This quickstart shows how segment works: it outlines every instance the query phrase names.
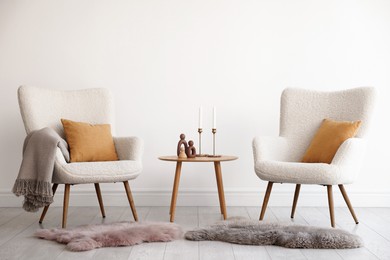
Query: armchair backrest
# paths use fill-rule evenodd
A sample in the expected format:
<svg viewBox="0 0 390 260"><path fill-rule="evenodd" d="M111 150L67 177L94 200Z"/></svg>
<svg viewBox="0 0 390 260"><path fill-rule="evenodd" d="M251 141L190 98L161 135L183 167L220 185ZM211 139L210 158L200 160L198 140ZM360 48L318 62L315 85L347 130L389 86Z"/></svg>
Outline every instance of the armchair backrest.
<svg viewBox="0 0 390 260"><path fill-rule="evenodd" d="M24 86L18 88L18 97L20 109L24 124L27 134L32 131L40 129L44 127L51 127L62 136L64 136L63 129L60 119L63 118L81 122L87 122L93 124L99 124L106 123L111 124L113 134L114 132L114 112L113 99L109 90L105 89L88 89L67 91L63 90L56 90Z"/></svg>
<svg viewBox="0 0 390 260"><path fill-rule="evenodd" d="M301 89L293 88L288 88L283 91L281 98L280 125L280 135L288 138L292 138L298 141L300 147L298 147L299 153L303 153L309 144L324 118L330 118L336 120L341 120L350 121L361 120L362 122L358 132L356 136L362 138L365 136L369 128L371 116L374 104L375 94L375 89L372 87L362 87L347 90L331 92L325 92Z"/></svg>

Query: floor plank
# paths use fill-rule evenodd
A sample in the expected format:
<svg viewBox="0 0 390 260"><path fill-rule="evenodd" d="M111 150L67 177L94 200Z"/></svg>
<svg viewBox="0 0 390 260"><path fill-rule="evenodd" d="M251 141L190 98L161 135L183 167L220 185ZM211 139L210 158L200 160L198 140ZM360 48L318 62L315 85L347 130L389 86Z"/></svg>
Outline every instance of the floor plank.
<svg viewBox="0 0 390 260"><path fill-rule="evenodd" d="M25 213L23 209L19 208L2 208L1 212L0 213L0 226L4 224L5 224L23 213Z"/></svg>
<svg viewBox="0 0 390 260"><path fill-rule="evenodd" d="M291 207L273 207L269 210L272 211L275 216L277 221L280 223L291 223L307 225L307 221L301 216L299 212L299 208L296 210L294 218L291 218Z"/></svg>
<svg viewBox="0 0 390 260"><path fill-rule="evenodd" d="M165 260L172 259L172 260L184 258L184 255L186 260L192 260L199 259L199 243L200 242L181 239L179 240L173 241L166 244L166 246L164 254L164 258Z"/></svg>
<svg viewBox="0 0 390 260"><path fill-rule="evenodd" d="M251 219L255 220L259 220L260 215L261 207L246 207L248 214L250 218ZM271 210L267 210L264 216L263 222L277 222L277 219L273 212Z"/></svg>
<svg viewBox="0 0 390 260"><path fill-rule="evenodd" d="M365 246L364 248L353 249L349 250L335 250L345 259L390 259L390 246L388 243L388 241L372 230L365 225L363 220L357 225L355 224L349 211L345 208L335 208L335 213L336 227L344 229L352 233L356 233L358 235L363 239ZM316 208L325 215L328 216L328 208Z"/></svg>
<svg viewBox="0 0 390 260"><path fill-rule="evenodd" d="M375 214L383 220L381 221L385 221L386 223L390 223L390 208L365 208L365 210L367 210Z"/></svg>
<svg viewBox="0 0 390 260"><path fill-rule="evenodd" d="M390 219L381 217L385 214L376 214L376 213L366 209L362 210L361 208L356 208L356 213L363 222L365 224L383 237L390 241ZM389 217L388 214L387 217Z"/></svg>
<svg viewBox="0 0 390 260"><path fill-rule="evenodd" d="M276 246L266 246L266 249L268 253L271 257L271 259L285 259L294 260L307 259L301 251L302 250L297 249L293 249L280 247Z"/></svg>
<svg viewBox="0 0 390 260"><path fill-rule="evenodd" d="M297 210L296 214L303 218L304 221L308 224L312 226L315 226L327 228L331 228L330 218L329 211L327 216L321 212L316 208L312 207L303 207L301 208L297 208Z"/></svg>
<svg viewBox="0 0 390 260"><path fill-rule="evenodd" d="M198 227L198 208L196 207L178 207L176 208L175 217L175 223L180 225L183 229L184 231L191 230L196 227ZM168 218L169 214L169 208L166 208L162 214L167 214L166 218Z"/></svg>
<svg viewBox="0 0 390 260"><path fill-rule="evenodd" d="M221 213L220 212L220 208L218 207L198 207L199 221L199 227L203 227L211 225L219 221L223 221L223 217Z"/></svg>
<svg viewBox="0 0 390 260"><path fill-rule="evenodd" d="M1 253L1 259L5 259L9 260L14 259L48 259L52 256L56 256L63 250L64 246L50 241L39 240L32 235L36 230L47 227L52 227L58 224L61 221L57 218L62 214L62 208L51 208L48 212L42 225L38 223L39 218L39 214L35 214L35 222L31 225L26 225L24 230L20 233L4 244L0 247ZM74 210L74 209L69 210L70 216Z"/></svg>
<svg viewBox="0 0 390 260"><path fill-rule="evenodd" d="M144 243L139 245L133 246L130 254L129 259L163 259L164 257L166 245L168 243L162 242L156 243ZM145 218L145 221L152 222L162 221L163 222L167 222L169 217L169 207L151 207L149 212Z"/></svg>
<svg viewBox="0 0 390 260"><path fill-rule="evenodd" d="M141 221L145 221L151 210L151 207L137 207L137 214L140 222ZM133 217L131 209L129 207L125 207L125 211L124 212L120 218L119 221L134 221L134 217Z"/></svg>
<svg viewBox="0 0 390 260"><path fill-rule="evenodd" d="M32 225L33 223L37 221L37 214L35 214L27 212L24 212L20 214L16 214L16 216L11 219L3 224L0 229L0 246L7 242L8 241L21 232L26 228L26 226Z"/></svg>
<svg viewBox="0 0 390 260"><path fill-rule="evenodd" d="M301 251L304 256L308 259L325 260L330 260L328 259L336 260L340 260L344 259L335 251L337 250L329 249L302 249Z"/></svg>
<svg viewBox="0 0 390 260"><path fill-rule="evenodd" d="M335 216L337 228L341 228L357 234L362 237L366 247L357 249L333 250L290 249L274 246L253 246L239 245L213 241L188 241L183 239L166 243L146 243L131 247L105 248L78 253L67 251L64 245L55 242L36 239L32 235L36 229L43 228L60 227L62 215L62 208L54 207L49 210L43 225L38 225L39 213L33 214L25 212L19 208L0 208L0 260L29 259L112 259L118 260L127 259L241 259L352 259L390 259L390 228L390 208L355 208L356 213L360 221L360 225L355 225L347 207L335 208ZM330 227L329 214L328 208L304 207L297 207L295 219L290 219L291 207L270 207L266 212L264 222L293 223L324 227ZM110 223L116 221L134 221L129 207L106 207L107 218L102 219L99 208L95 207L69 207L68 226L69 228L92 223ZM177 207L175 222L181 226L184 232L199 227L204 227L215 223L223 219L219 207ZM158 221L167 222L169 218L169 207L136 207L140 221ZM248 218L257 220L260 212L260 207L227 207L228 218Z"/></svg>
<svg viewBox="0 0 390 260"><path fill-rule="evenodd" d="M233 248L231 244L222 242L210 241L199 241L199 253L200 259L234 259ZM205 227L213 224L219 221L223 220L223 216L221 214L219 207L198 207L199 219L199 227ZM232 209L228 208L228 213Z"/></svg>
<svg viewBox="0 0 390 260"><path fill-rule="evenodd" d="M199 243L196 241L190 241L183 239L178 240L167 243L164 256L164 259L179 259L185 255L186 260L199 259ZM175 223L179 225L183 228L183 232L194 229L198 227L198 207L177 207L175 217ZM169 208L167 212L168 214Z"/></svg>
<svg viewBox="0 0 390 260"><path fill-rule="evenodd" d="M201 241L199 242L200 254L200 259L209 260L218 260L222 259L227 260L234 259L234 255L232 246L231 244L217 241Z"/></svg>
<svg viewBox="0 0 390 260"><path fill-rule="evenodd" d="M227 207L228 218L226 219L241 219L239 218L249 219L250 217L247 209L245 208L247 207Z"/></svg>
<svg viewBox="0 0 390 260"><path fill-rule="evenodd" d="M271 257L268 253L266 249L266 247L262 246L242 245L238 245L234 244L235 245L232 245L234 256L235 259L238 260L242 259L243 260L247 260L254 259L252 260L258 259L262 259L266 260L267 259L271 259Z"/></svg>
<svg viewBox="0 0 390 260"><path fill-rule="evenodd" d="M166 246L166 243L160 242L156 242L158 243L144 243L133 247L133 248L128 259L137 260L135 259L150 260L155 260L164 259L164 255Z"/></svg>

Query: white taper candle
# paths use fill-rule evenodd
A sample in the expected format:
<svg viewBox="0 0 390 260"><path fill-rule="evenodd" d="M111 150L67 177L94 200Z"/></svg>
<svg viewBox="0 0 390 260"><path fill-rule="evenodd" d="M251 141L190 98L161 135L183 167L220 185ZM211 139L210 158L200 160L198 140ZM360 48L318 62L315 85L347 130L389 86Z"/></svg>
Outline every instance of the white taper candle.
<svg viewBox="0 0 390 260"><path fill-rule="evenodd" d="M199 123L198 128L200 128L201 130L202 126L202 106L200 106L199 109Z"/></svg>
<svg viewBox="0 0 390 260"><path fill-rule="evenodd" d="M213 128L216 129L216 108L214 105L213 110Z"/></svg>

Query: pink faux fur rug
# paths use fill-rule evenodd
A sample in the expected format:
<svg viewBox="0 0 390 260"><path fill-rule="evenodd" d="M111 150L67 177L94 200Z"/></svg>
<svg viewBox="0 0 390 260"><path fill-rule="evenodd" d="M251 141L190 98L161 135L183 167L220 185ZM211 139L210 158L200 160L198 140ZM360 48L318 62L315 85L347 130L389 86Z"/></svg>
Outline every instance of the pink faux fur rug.
<svg viewBox="0 0 390 260"><path fill-rule="evenodd" d="M77 227L73 229L61 229L57 228L53 229L42 229L35 232L34 236L44 239L56 241L63 244L67 244L67 249L74 251L87 251L95 248L106 247L131 246L145 242L166 242L181 238L183 235L183 231L179 225L172 223L157 223L147 222L143 223L133 222L119 222L117 223L88 225Z"/></svg>

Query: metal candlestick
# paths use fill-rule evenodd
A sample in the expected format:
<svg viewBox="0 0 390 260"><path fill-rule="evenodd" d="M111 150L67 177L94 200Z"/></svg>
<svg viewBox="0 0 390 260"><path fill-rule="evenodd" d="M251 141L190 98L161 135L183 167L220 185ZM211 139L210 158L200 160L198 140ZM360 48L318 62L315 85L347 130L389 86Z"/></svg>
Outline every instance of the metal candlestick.
<svg viewBox="0 0 390 260"><path fill-rule="evenodd" d="M212 128L213 138L213 155L208 155L208 157L221 157L221 155L216 155L216 134L217 130L216 128Z"/></svg>
<svg viewBox="0 0 390 260"><path fill-rule="evenodd" d="M213 156L216 156L215 149L216 151L216 133L217 129L216 128L212 128L213 138Z"/></svg>
<svg viewBox="0 0 390 260"><path fill-rule="evenodd" d="M201 147L201 135L203 130L201 129L203 128L198 128L199 138L199 154L197 155L202 156Z"/></svg>

